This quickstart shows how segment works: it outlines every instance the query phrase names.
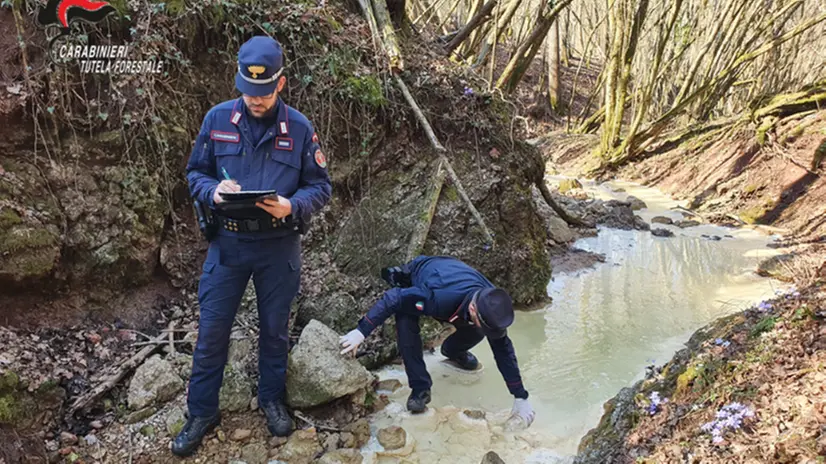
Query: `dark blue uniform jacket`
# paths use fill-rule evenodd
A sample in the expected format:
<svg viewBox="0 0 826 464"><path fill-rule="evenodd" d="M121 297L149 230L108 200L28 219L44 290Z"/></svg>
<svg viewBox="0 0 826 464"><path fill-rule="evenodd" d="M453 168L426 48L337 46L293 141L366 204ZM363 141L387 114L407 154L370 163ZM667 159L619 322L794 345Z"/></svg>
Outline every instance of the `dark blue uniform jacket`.
<svg viewBox="0 0 826 464"><path fill-rule="evenodd" d="M408 288L393 288L385 292L383 296L358 323L358 328L366 337L389 317L398 312L429 316L441 321L449 322L458 328L471 327L468 305L474 293L484 288L494 286L487 278L478 271L459 260L449 257L439 257L419 256L407 265L411 274L412 286ZM518 397L527 397L527 393L523 386L513 345L510 338L506 335L501 338L489 341L498 367L511 393Z"/></svg>
<svg viewBox="0 0 826 464"><path fill-rule="evenodd" d="M279 98L276 104L274 124L265 131L260 131L256 124L262 124L247 113L243 98L220 103L212 108L205 117L187 167L187 176L192 196L203 204L216 209L213 199L214 190L223 177L222 167L245 190L277 190L278 194L290 200L293 217L300 217L306 220L325 205L331 196L331 183L326 167L326 159L320 148L319 141L312 125L304 115L287 105ZM254 237L263 239L281 235L284 231L255 232ZM252 208L250 215L267 217L267 213L259 208ZM234 236L245 234L220 228L219 234ZM256 138L256 132L263 133L260 138Z"/></svg>

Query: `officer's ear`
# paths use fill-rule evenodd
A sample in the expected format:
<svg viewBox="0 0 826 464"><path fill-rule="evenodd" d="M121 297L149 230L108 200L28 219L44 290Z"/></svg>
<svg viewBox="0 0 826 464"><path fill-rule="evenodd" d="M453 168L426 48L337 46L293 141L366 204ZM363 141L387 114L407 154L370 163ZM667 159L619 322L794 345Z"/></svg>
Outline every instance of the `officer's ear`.
<svg viewBox="0 0 826 464"><path fill-rule="evenodd" d="M277 87L276 89L278 93L281 93L286 83L286 77L284 76L280 76L278 80Z"/></svg>

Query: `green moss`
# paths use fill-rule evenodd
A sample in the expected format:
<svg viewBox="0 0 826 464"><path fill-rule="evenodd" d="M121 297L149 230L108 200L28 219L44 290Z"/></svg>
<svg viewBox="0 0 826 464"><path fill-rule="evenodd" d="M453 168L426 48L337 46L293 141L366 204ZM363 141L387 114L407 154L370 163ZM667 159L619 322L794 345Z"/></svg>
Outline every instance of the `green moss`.
<svg viewBox="0 0 826 464"><path fill-rule="evenodd" d="M5 208L0 211L0 230L8 229L12 226L22 223L22 219L20 217L13 209L9 208Z"/></svg>
<svg viewBox="0 0 826 464"><path fill-rule="evenodd" d="M754 193L756 191L761 188L761 186L756 184L749 184L743 188L743 193L748 194Z"/></svg>
<svg viewBox="0 0 826 464"><path fill-rule="evenodd" d="M677 383L676 391L675 395L682 395L688 392L689 387L693 382L696 378L698 374L696 367L692 365L687 367L685 371L677 377L676 385Z"/></svg>
<svg viewBox="0 0 826 464"><path fill-rule="evenodd" d="M0 379L0 391L12 391L16 389L19 383L19 376L15 373L11 371L7 371Z"/></svg>
<svg viewBox="0 0 826 464"><path fill-rule="evenodd" d="M453 185L451 185L444 187L443 190L445 197L448 201L454 202L459 200L459 196L458 191Z"/></svg>
<svg viewBox="0 0 826 464"><path fill-rule="evenodd" d="M753 327L750 332L750 337L756 337L765 332L771 331L774 327L778 319L777 316L766 316Z"/></svg>
<svg viewBox="0 0 826 464"><path fill-rule="evenodd" d="M0 242L0 254L5 253L14 253L26 249L32 249L46 247L55 244L57 237L52 233L46 229L27 229L18 229L5 234Z"/></svg>
<svg viewBox="0 0 826 464"><path fill-rule="evenodd" d="M20 407L15 398L11 393L0 396L0 424L13 424L19 420L21 414Z"/></svg>
<svg viewBox="0 0 826 464"><path fill-rule="evenodd" d="M378 108L385 105L386 101L383 92L383 88L377 77L370 75L358 77L348 77L344 83L343 91L346 95L374 108Z"/></svg>
<svg viewBox="0 0 826 464"><path fill-rule="evenodd" d="M759 205L747 209L742 211L739 215L740 219L749 224L758 224L761 219L765 214L767 210L764 206Z"/></svg>

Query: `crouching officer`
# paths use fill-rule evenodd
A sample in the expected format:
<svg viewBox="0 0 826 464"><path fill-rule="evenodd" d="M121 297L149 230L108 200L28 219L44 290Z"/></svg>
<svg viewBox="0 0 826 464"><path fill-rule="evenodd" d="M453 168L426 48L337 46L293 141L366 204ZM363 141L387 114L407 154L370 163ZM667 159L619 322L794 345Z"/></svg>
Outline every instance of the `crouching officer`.
<svg viewBox="0 0 826 464"><path fill-rule="evenodd" d="M511 297L503 289L497 288L481 273L456 258L420 256L403 266L382 270L382 277L392 286L358 323L358 327L341 338L342 354L355 351L364 338L391 316L395 316L399 349L412 391L406 406L412 412L423 412L430 401L432 381L424 363L419 318L425 316L452 323L458 329L442 343L441 353L459 367L471 371L478 368L478 360L468 351L487 337L498 367L511 394L515 397L512 413L522 418L527 426L533 422L535 414L528 400L528 393L522 383L513 345L505 330L515 320Z"/></svg>
<svg viewBox="0 0 826 464"><path fill-rule="evenodd" d="M312 125L304 115L285 104L279 96L285 84L282 48L273 38L257 36L244 43L239 50L235 85L243 97L218 104L207 113L187 166L187 176L192 196L215 213L218 229L210 243L199 285L200 323L188 393L189 419L173 443L172 450L176 455L189 455L197 448L205 435L220 423L219 398L227 356L231 328L242 296L251 276L255 286L260 324L258 401L266 416L269 430L273 435L286 436L291 432L293 424L284 402L290 305L298 291L301 263L300 228L331 199L331 186L325 159ZM239 209L230 209L220 193L276 189L279 195Z"/></svg>

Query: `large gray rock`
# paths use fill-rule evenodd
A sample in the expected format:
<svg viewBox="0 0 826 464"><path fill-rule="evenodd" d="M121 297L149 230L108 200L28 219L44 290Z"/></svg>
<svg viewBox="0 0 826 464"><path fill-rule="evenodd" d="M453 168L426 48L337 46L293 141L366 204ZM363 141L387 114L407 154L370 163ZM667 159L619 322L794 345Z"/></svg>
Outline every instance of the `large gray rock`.
<svg viewBox="0 0 826 464"><path fill-rule="evenodd" d="M249 408L252 397L252 380L243 372L237 370L229 364L224 368L224 377L222 386L219 395L219 407L222 411L235 412L245 411Z"/></svg>
<svg viewBox="0 0 826 464"><path fill-rule="evenodd" d="M156 402L164 402L173 399L184 387L184 382L171 364L158 355L154 355L148 359L142 365L138 367L130 383L127 400L130 407L134 409L144 408Z"/></svg>
<svg viewBox="0 0 826 464"><path fill-rule="evenodd" d="M293 349L289 357L287 377L287 401L290 406L296 408L306 408L320 405L350 394L369 385L372 380L371 374L354 358L340 355L339 335L331 329L316 320L312 320L304 327L298 343Z"/></svg>

